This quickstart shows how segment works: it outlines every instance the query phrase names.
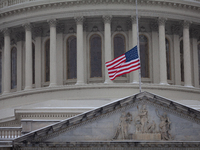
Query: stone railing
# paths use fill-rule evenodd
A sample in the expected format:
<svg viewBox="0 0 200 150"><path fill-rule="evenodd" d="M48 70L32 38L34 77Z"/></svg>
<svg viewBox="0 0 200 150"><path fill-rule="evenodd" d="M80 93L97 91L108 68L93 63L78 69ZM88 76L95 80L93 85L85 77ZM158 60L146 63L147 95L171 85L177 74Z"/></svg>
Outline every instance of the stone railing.
<svg viewBox="0 0 200 150"><path fill-rule="evenodd" d="M16 138L21 136L21 134L22 128L20 127L0 127L0 139L11 139Z"/></svg>
<svg viewBox="0 0 200 150"><path fill-rule="evenodd" d="M42 1L40 0L0 0L0 8L2 8L14 5L27 2L38 1ZM56 0L46 0L46 3L47 2L59 2L64 0L58 0L60 1ZM200 2L200 0L192 0L195 1ZM42 0L44 1L45 1L45 0ZM68 1L70 0L66 0ZM141 0L137 0L139 1ZM148 0L150 1L152 0Z"/></svg>

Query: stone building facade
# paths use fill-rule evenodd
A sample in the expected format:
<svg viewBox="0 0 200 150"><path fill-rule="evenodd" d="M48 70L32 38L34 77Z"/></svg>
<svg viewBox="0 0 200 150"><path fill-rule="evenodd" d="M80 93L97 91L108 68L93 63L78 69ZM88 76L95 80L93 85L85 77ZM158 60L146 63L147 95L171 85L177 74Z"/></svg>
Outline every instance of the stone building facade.
<svg viewBox="0 0 200 150"><path fill-rule="evenodd" d="M105 66L105 62L117 57L132 48L137 44L137 36L136 9L135 0L83 0L79 1L61 0L0 0L0 103L0 139L12 139L21 136L21 135L40 128L101 106L120 98L125 97L134 93L138 93L139 83L138 71L118 77L113 81L110 80ZM195 109L200 109L199 95L200 81L200 0L164 0L138 0L140 54L141 64L142 90L157 94L174 100Z"/></svg>

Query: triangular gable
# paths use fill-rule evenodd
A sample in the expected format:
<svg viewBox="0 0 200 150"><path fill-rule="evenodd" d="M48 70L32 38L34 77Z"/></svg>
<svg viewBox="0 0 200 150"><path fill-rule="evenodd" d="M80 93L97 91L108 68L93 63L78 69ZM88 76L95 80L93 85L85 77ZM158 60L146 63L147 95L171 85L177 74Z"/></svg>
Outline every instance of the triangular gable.
<svg viewBox="0 0 200 150"><path fill-rule="evenodd" d="M147 92L143 92L138 94L118 100L106 105L71 118L49 126L39 130L34 131L14 140L14 147L33 147L38 144L47 147L51 145L55 146L55 144L64 146L66 146L67 142L69 147L73 145L72 143L76 143L76 145L92 144L101 145L101 142L109 143L114 145L120 142L128 141L129 145L138 142L149 141L145 143L169 144L169 142L176 145L183 141L182 146L187 142L192 143L197 146L199 145L200 133L200 112L188 107L162 97Z"/></svg>

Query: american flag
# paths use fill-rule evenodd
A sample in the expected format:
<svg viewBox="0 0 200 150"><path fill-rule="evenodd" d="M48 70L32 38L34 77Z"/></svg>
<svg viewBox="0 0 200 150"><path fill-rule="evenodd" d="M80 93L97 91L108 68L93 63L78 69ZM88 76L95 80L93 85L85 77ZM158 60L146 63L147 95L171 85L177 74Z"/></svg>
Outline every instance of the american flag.
<svg viewBox="0 0 200 150"><path fill-rule="evenodd" d="M110 61L106 62L106 66L108 70L109 78L112 80L116 79L115 78L124 74L126 74L136 70L140 69L140 59L139 61L137 46L136 46L130 50L124 54L123 54L120 56Z"/></svg>

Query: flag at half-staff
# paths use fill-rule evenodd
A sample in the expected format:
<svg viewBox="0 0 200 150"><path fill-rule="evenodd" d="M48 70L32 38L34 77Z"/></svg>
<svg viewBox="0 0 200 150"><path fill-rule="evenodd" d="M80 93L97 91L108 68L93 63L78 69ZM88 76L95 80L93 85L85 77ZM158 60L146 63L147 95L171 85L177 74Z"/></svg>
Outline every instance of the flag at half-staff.
<svg viewBox="0 0 200 150"><path fill-rule="evenodd" d="M115 78L124 74L126 74L136 70L140 69L140 60L138 54L137 46L136 46L130 50L129 51L114 59L110 61L106 62L106 66L108 70L109 78L112 80L116 79Z"/></svg>

